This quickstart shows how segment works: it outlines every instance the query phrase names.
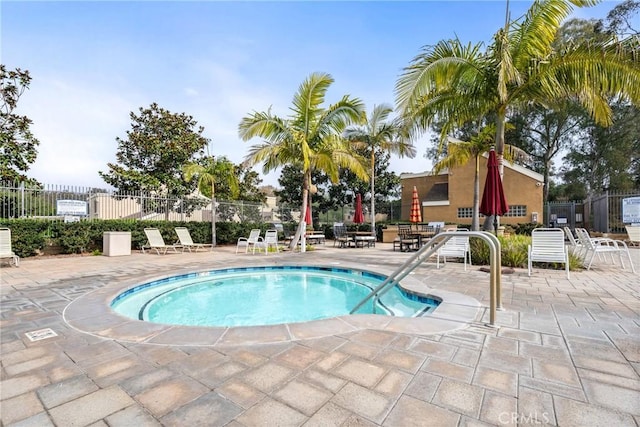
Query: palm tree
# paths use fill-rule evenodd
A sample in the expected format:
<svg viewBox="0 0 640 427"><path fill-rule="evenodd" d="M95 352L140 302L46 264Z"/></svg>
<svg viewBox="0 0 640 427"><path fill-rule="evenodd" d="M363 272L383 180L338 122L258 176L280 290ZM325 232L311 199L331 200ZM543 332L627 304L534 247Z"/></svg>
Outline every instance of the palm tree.
<svg viewBox="0 0 640 427"><path fill-rule="evenodd" d="M436 174L445 169L450 169L464 165L473 158L475 162L474 187L473 199L472 220L471 231L478 231L479 229L480 171L480 160L481 156L492 148L494 143L493 136L495 133L495 126L490 125L484 127L477 135L472 137L468 142L449 137L446 156L436 163L433 168L433 173ZM524 151L512 145L505 144L504 159L508 161L512 162L516 159L521 159L529 157Z"/></svg>
<svg viewBox="0 0 640 427"><path fill-rule="evenodd" d="M415 147L410 143L401 138L402 125L399 119L389 120L389 115L393 112L393 108L387 104L382 104L375 106L365 125L352 126L348 127L345 132L345 137L354 144L355 148L370 150L370 172L371 194L371 229L374 236L376 235L375 220L375 150L379 149L402 157L406 156L412 158L416 155Z"/></svg>
<svg viewBox="0 0 640 427"><path fill-rule="evenodd" d="M404 71L396 85L397 104L408 128L415 133L425 132L437 117L443 121L441 140L456 127L489 115L496 116L495 149L501 163L505 145L504 137L505 125L510 109L532 104L547 107L557 100L575 98L600 125L611 124L612 113L608 100L611 95L626 98L637 105L640 101L640 69L638 56L613 39L566 45L560 49L554 49L553 43L562 21L570 15L574 5L581 7L595 4L597 0L536 0L521 20L510 21L507 15L505 26L494 35L494 40L485 53L481 51L482 44L464 44L458 39L440 41L435 46L426 46Z"/></svg>
<svg viewBox="0 0 640 427"><path fill-rule="evenodd" d="M239 135L245 142L257 136L263 138L264 142L251 147L245 161L251 166L262 162L264 173L286 165L293 165L303 171L301 216L306 212L309 196L309 192L312 187L311 174L313 170L324 171L334 183L338 181L340 168L350 168L360 179L367 180L368 176L363 159L353 152L347 141L341 137L342 133L350 124L363 122L365 116L363 103L359 99L343 96L341 100L327 108L322 108L327 90L334 80L328 73L312 73L300 86L293 99L292 114L287 118L281 118L273 114L270 109L265 112L256 112L243 118L239 126ZM290 247L295 248L304 230L302 219Z"/></svg>
<svg viewBox="0 0 640 427"><path fill-rule="evenodd" d="M186 164L183 168L185 180L190 181L196 176L198 180L198 190L205 196L211 198L212 210L212 246L216 247L216 215L215 186L216 182L223 184L229 189L232 195L237 196L239 189L239 183L235 171L235 165L225 157L221 157L217 159L211 156L204 159L204 165L200 163L194 162Z"/></svg>

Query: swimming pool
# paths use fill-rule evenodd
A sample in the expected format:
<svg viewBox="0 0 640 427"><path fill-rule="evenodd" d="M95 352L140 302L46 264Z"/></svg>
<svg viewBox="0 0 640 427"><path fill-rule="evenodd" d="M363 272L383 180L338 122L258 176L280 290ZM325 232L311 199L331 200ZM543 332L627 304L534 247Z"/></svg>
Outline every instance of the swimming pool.
<svg viewBox="0 0 640 427"><path fill-rule="evenodd" d="M384 275L361 270L318 266L269 266L224 269L185 274L161 279L135 286L117 295L111 303L112 309L125 316L154 323L199 326L246 326L269 325L307 321L347 315L353 307L386 279ZM428 314L440 303L438 299L411 293L397 285L375 302L372 298L357 314L370 313L406 317L419 317Z"/></svg>

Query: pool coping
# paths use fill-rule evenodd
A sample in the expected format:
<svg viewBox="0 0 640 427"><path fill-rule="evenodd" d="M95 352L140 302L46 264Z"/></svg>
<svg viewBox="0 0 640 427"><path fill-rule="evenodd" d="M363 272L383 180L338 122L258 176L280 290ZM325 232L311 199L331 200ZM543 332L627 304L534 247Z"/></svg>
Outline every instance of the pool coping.
<svg viewBox="0 0 640 427"><path fill-rule="evenodd" d="M63 320L77 331L98 337L122 342L182 346L206 346L219 347L243 345L270 344L321 338L355 332L365 329L424 335L440 334L465 328L482 316L483 307L476 299L459 293L429 288L422 282L410 274L401 280L400 286L409 292L440 300L440 304L425 317L403 317L369 314L355 314L305 322L260 326L219 327L187 326L152 323L130 318L115 312L109 304L118 295L128 289L146 282L164 279L173 275L153 276L149 275L104 286L79 297L67 305L63 312ZM365 269L347 262L341 262L339 266L317 264L312 266L367 271L386 276L393 272L389 269L369 266ZM283 263L282 266L310 266L303 263ZM216 270L212 269L198 269L184 274Z"/></svg>

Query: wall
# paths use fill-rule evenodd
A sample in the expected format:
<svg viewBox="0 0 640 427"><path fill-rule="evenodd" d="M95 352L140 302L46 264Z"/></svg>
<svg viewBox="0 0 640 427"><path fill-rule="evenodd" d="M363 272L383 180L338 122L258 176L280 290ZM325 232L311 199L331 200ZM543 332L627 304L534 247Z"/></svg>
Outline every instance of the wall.
<svg viewBox="0 0 640 427"><path fill-rule="evenodd" d="M450 223L471 224L472 218L458 218L458 207L473 207L473 201L475 162L471 161L465 165L439 175L419 174L401 174L402 190L402 219L408 221L412 197L413 185L417 188L421 203L426 202L429 206L422 206L423 222L436 221L444 221ZM501 217L500 224L507 224L530 223L532 211L538 213L538 223L542 223L543 203L543 186L537 184L542 182L542 175L514 166L513 168L505 165L504 170L503 186L507 202L510 206L519 205L526 205L526 216L509 217ZM448 200L426 200L428 193L435 183L448 182ZM486 159L480 158L480 169L479 199L481 200L486 178ZM481 226L484 218L480 216Z"/></svg>

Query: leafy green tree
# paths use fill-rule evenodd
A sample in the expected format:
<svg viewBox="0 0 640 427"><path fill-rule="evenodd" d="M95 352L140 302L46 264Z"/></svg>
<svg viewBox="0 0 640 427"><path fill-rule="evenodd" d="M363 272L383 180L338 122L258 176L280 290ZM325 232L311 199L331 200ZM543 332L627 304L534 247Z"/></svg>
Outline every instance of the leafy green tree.
<svg viewBox="0 0 640 427"><path fill-rule="evenodd" d="M29 186L41 186L36 180L28 178L26 173L37 158L39 142L32 133L30 129L32 122L28 117L19 115L14 112L19 99L29 86L32 79L28 71L18 68L14 70L8 70L4 64L0 64L0 95L1 99L0 112L0 181L13 182L23 182Z"/></svg>
<svg viewBox="0 0 640 427"><path fill-rule="evenodd" d="M547 108L537 105L522 109L511 117L510 122L513 126L512 130L507 130L507 135L514 145L517 145L529 154L534 164L532 168L544 176L543 200L547 202L549 195L551 178L553 171L553 160L563 149L568 148L584 134L585 121L588 121L588 117L579 105L570 100L566 102L556 104L553 108Z"/></svg>
<svg viewBox="0 0 640 427"><path fill-rule="evenodd" d="M216 158L211 155L199 163L197 162L188 163L183 167L184 177L188 182L197 176L198 190L205 196L210 198L212 207L212 246L216 247L216 205L215 194L216 184L226 189L232 196L236 196L239 191L239 185L234 164L225 157Z"/></svg>
<svg viewBox="0 0 640 427"><path fill-rule="evenodd" d="M287 165L295 165L303 171L301 212L305 213L309 199L309 192L312 188L312 170L324 171L333 182L338 181L340 167L351 169L365 179L369 179L362 160L354 154L350 146L341 136L346 127L353 123L361 123L364 117L363 103L358 99L353 99L346 95L339 101L326 108L322 108L328 88L335 80L327 73L312 73L300 86L293 99L292 114L289 118L284 119L272 114L270 110L263 112L256 112L243 118L239 126L239 135L245 141L258 137L264 138L264 142L251 147L246 160L251 166L263 162L263 171L267 173L272 170ZM304 230L302 220L291 243L291 249L295 248Z"/></svg>
<svg viewBox="0 0 640 427"><path fill-rule="evenodd" d="M354 206L355 195L359 193L362 197L363 208L366 209L366 204L371 202L370 181L363 180L351 171L345 169L340 171L339 181L336 183L332 183L327 180L325 185L318 186L318 194L322 194L317 200L320 213L333 210L340 205L350 207ZM391 196L395 196L400 183L400 179L398 175L389 170L390 156L389 152L382 150L379 146L375 149L375 164L374 168L375 180L375 201L376 205L383 203ZM360 147L354 147L356 152L365 158L369 158L370 154L365 146Z"/></svg>
<svg viewBox="0 0 640 427"><path fill-rule="evenodd" d="M345 137L354 144L355 147L364 149L367 153L370 161L371 222L371 227L372 233L376 233L375 220L375 207L376 151L377 149L403 157L407 156L411 158L415 157L416 151L412 143L402 138L402 125L400 120L396 119L391 120L390 116L393 111L392 106L385 104L375 106L365 124L352 126L348 127L345 132Z"/></svg>
<svg viewBox="0 0 640 427"><path fill-rule="evenodd" d="M274 191L279 200L279 205L281 209L281 217L283 221L288 222L293 221L292 210L297 210L302 202L302 187L300 184L303 180L304 175L302 171L299 167L292 165L285 165L282 169L278 179L279 189ZM315 227L320 212L325 212L327 208L324 202L326 198L326 193L329 181L327 175L318 170L314 170L311 174L311 179L315 191L309 191L310 203L314 206L318 206L319 209L312 209L312 217ZM333 205L341 203L337 199L333 201Z"/></svg>
<svg viewBox="0 0 640 427"><path fill-rule="evenodd" d="M132 128L127 132L127 139L116 138L118 149L116 155L117 163L107 163L108 171L99 173L105 182L116 188L120 192L130 192L141 191L150 192L170 198L178 198L191 193L195 190L195 182L188 182L183 174L184 165L193 161L198 156L202 157L209 140L202 135L204 129L190 116L183 113L172 113L154 103L148 108L140 108L138 115L131 111Z"/></svg>
<svg viewBox="0 0 640 427"><path fill-rule="evenodd" d="M232 221L237 217L243 222L258 222L262 220L262 205L266 200L266 196L259 186L262 181L259 174L243 163L235 165L235 174L238 180L238 192L235 196L228 193L219 198L229 201L226 203L219 203L218 210L219 218L228 221Z"/></svg>
<svg viewBox="0 0 640 427"><path fill-rule="evenodd" d="M611 37L604 41L590 40L553 49L555 38L562 21L570 15L574 5L581 6L595 4L590 0L536 0L522 19L507 22L494 36L492 44L484 52L481 44L465 44L458 39L440 41L435 46L426 46L404 71L396 85L397 104L408 127L415 134L426 131L436 118L443 121L441 140L454 128L494 113L496 118L495 148L501 162L505 145L505 125L509 110L530 105L545 105L569 98L575 98L600 125L611 125L612 113L609 103L610 95L625 98L636 104L640 103L640 69L636 54Z"/></svg>
<svg viewBox="0 0 640 427"><path fill-rule="evenodd" d="M492 124L485 127L468 141L463 141L453 138L449 138L447 149L447 155L434 165L433 172L436 174L445 169L450 169L464 165L473 160L475 164L472 221L471 231L479 231L480 169L480 158L493 147L494 142L495 128ZM526 158L527 154L523 151L513 146L506 144L504 155L505 160L512 162L518 159Z"/></svg>
<svg viewBox="0 0 640 427"><path fill-rule="evenodd" d="M562 171L566 185L567 196L577 195L592 196L602 192L606 189L615 190L629 190L640 187L640 108L629 105L614 104L614 122L612 126L602 127L593 122L589 123L585 133L585 137L578 139L573 148L565 157L565 165Z"/></svg>

